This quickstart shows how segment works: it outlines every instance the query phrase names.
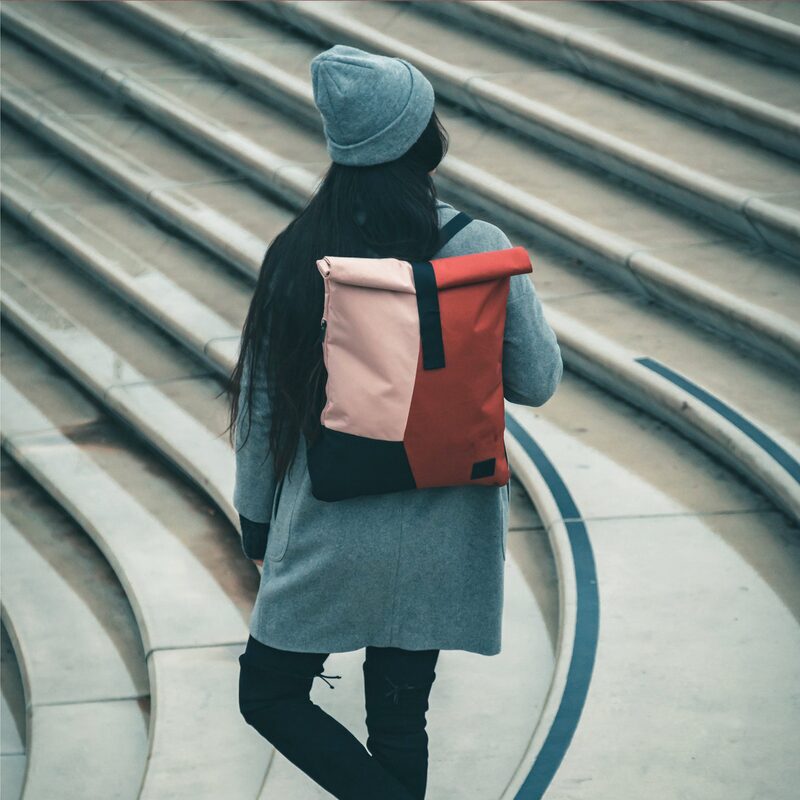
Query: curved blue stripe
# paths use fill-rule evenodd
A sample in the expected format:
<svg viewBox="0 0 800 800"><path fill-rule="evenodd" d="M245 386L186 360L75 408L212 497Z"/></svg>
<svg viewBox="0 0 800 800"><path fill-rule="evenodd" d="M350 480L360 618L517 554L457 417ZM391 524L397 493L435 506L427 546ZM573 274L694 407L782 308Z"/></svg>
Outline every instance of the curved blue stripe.
<svg viewBox="0 0 800 800"><path fill-rule="evenodd" d="M525 780L514 800L538 800L544 795L564 757L578 724L589 688L596 654L599 629L599 601L596 570L593 553L586 528L573 498L558 472L539 446L510 413L506 412L506 426L531 459L546 482L556 502L565 524L573 556L577 593L576 626L572 654L561 702L549 732Z"/></svg>
<svg viewBox="0 0 800 800"><path fill-rule="evenodd" d="M725 403L687 378L681 375L655 359L648 357L639 357L636 361L690 393L733 424L759 446L784 468L796 481L800 482L800 464L782 447L764 432Z"/></svg>

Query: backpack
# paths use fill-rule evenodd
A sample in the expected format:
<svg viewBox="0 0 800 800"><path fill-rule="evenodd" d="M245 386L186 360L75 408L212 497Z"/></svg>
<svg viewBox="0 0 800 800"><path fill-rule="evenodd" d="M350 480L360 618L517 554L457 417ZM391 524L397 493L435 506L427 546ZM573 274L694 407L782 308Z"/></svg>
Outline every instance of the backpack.
<svg viewBox="0 0 800 800"><path fill-rule="evenodd" d="M511 248L417 262L391 258L324 257L315 262L324 280L324 306L320 330L327 381L320 435L306 448L312 495L319 500L334 501L360 496L424 488L474 484L507 486L510 476L504 439L505 419L502 368L503 339L510 275L532 272L530 258L524 247ZM461 211L441 229L439 249L472 218Z"/></svg>

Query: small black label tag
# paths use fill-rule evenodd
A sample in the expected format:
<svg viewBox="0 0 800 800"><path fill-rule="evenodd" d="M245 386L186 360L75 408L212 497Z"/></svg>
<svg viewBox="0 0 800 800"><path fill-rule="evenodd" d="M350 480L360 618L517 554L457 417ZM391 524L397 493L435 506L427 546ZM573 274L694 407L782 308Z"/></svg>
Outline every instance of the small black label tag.
<svg viewBox="0 0 800 800"><path fill-rule="evenodd" d="M470 478L473 479L491 476L495 471L495 464L496 458L492 458L475 462L473 464Z"/></svg>

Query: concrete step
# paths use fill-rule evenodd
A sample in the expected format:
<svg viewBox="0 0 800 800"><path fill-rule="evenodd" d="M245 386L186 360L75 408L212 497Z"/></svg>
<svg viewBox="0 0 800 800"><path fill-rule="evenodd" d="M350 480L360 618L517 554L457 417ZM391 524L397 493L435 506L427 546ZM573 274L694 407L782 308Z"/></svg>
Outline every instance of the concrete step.
<svg viewBox="0 0 800 800"><path fill-rule="evenodd" d="M22 669L25 688L29 755L24 780L24 798L80 797L137 798L147 758L150 693L144 655L134 616L123 590L103 556L79 528L45 496L41 490L3 455L2 530L3 564L3 616ZM3 331L4 360L20 356L15 345L8 354L9 332Z"/></svg>
<svg viewBox="0 0 800 800"><path fill-rule="evenodd" d="M276 755L276 760L265 785L266 796L270 796L269 792L273 792L279 796L293 796L287 785L298 778L296 771L288 762ZM341 699L341 704L332 706L336 711L337 718L343 719L351 729L361 731L363 723L358 716L356 710L357 706L353 706L348 698L338 694L334 699ZM79 222L81 221L81 214L87 214L87 210L97 206L97 202L92 204L86 203L82 206L77 207L73 206L74 212ZM43 234L47 235L47 208L40 210L37 216L39 223L43 226L41 229ZM76 252L89 253L91 249L76 242ZM562 591L569 596L569 584L568 580L563 580L559 583L563 587ZM624 433L610 426L610 437L618 436L623 437ZM673 489L678 496L682 496L687 487L682 486ZM566 571L563 565L566 560L565 556L561 556L559 575ZM517 461L514 465L515 472L523 470ZM88 225L82 223L76 230L89 229ZM704 485L697 488L703 492L708 491L708 487ZM446 715L442 719L450 722L453 715ZM94 252L98 252L97 241L95 237L94 242ZM565 622L564 627L567 631L571 629L569 622ZM702 513L709 513L709 507L702 507ZM656 463L662 464L663 460L660 453ZM76 191L74 195L76 202L80 196L80 192ZM557 547L557 552L564 552L564 546ZM565 615L573 604L567 603ZM538 582L534 579L530 584L535 587ZM90 267L89 262L84 262L86 267ZM607 439L604 446L610 446ZM136 301L132 292L131 300ZM52 229L51 233L57 233L56 229ZM620 485L623 485L623 479L620 479ZM477 794L475 796L492 796ZM155 266L151 262L150 269ZM144 247L145 252L150 248ZM597 411L592 412L596 417ZM557 661L557 665L564 661ZM29 218L33 215L29 213ZM301 793L300 797L305 796Z"/></svg>
<svg viewBox="0 0 800 800"><path fill-rule="evenodd" d="M755 787L768 796L789 797L800 773L791 751L791 732L800 722L800 700L794 688L800 678L800 581L800 542L798 531L696 451L622 404L614 402L568 373L559 391L560 402L539 410L509 405L513 418L509 455L513 460L526 451L542 466L527 488L536 501L542 492L552 493L551 513L543 516L549 532L560 531L571 543L575 596L573 640L562 642L554 685L531 753L502 797L596 798L661 796L703 800L751 797Z"/></svg>
<svg viewBox="0 0 800 800"><path fill-rule="evenodd" d="M238 522L230 501L233 479L229 467L234 452L220 434L225 427L223 410L215 400L222 388L204 365L164 338L128 306L112 303L113 298L95 282L72 270L48 248L38 243L4 251L4 311L17 327L24 325L41 348L57 355L69 372L115 414L137 422L139 432L148 433L159 445L159 450L216 503L231 522Z"/></svg>
<svg viewBox="0 0 800 800"><path fill-rule="evenodd" d="M777 153L771 157L750 138L694 121L667 108L646 104L624 92L577 75L569 69L554 69L554 62L517 52L507 42L495 43L486 38L485 24L480 36L416 12L418 6L348 1L333 3L265 3L252 6L273 19L284 20L323 44L342 42L390 55L409 58L431 78L438 95L484 119L508 127L552 151L553 147L596 168L741 233L755 235L757 231L797 254L798 218L796 180L782 197L775 185L787 180L788 174L778 177L781 169L797 174L797 162ZM796 156L797 113L773 107L758 132ZM782 96L798 99L790 76L782 81ZM551 5L555 16L582 5L559 2ZM116 15L134 16L131 5L108 6ZM775 175L758 189L758 176ZM728 110L723 120L741 116L738 107L735 114ZM547 8L550 4L535 2L535 8ZM517 15L525 13L514 3ZM775 132L772 121L781 128Z"/></svg>
<svg viewBox="0 0 800 800"><path fill-rule="evenodd" d="M744 48L785 66L797 69L800 65L800 16L796 2L775 2L770 0L757 2L732 2L700 0L695 2L650 3L626 2L627 6L634 11L657 15L679 25L731 44L737 48Z"/></svg>
<svg viewBox="0 0 800 800"><path fill-rule="evenodd" d="M46 380L48 370L31 350L25 359L3 359L3 448L92 538L117 576L134 611L146 661L153 704L146 769L138 797L216 797L227 791L254 798L264 778L268 750L259 735L242 724L234 698L239 656L246 639L246 622L258 584L251 566L242 559L239 544L228 523L185 487L181 478L130 437L122 436L107 422L70 425L66 397L77 392L63 378ZM60 752L55 739L40 748L47 754ZM42 375L34 381L37 363ZM25 513L14 505L16 516ZM129 780L120 788L131 789Z"/></svg>
<svg viewBox="0 0 800 800"><path fill-rule="evenodd" d="M783 21L792 24L796 26L800 25L800 10L795 2L788 2L785 0L766 0L762 2L759 0L738 0L735 4L738 8L742 8L751 11L757 10L761 13L771 18L776 21Z"/></svg>
<svg viewBox="0 0 800 800"><path fill-rule="evenodd" d="M672 494L682 498L691 497L691 509L697 513L704 514L719 512L720 506L727 513L734 511L750 511L769 508L753 495L746 495L745 505L731 508L730 503L726 506L725 491L711 491L707 483L697 484L695 470L705 473L714 474L703 458L686 476L686 482L669 488ZM266 797L273 790L282 796L291 797L290 791L302 791L297 785L299 777L293 767L277 755L265 786ZM669 448L663 446L654 450L652 443L648 443L646 451L654 456L652 472L647 473L651 479L665 469L673 476L680 471L679 463L690 460L686 445L681 445L682 449L679 459L672 454L674 463L670 469L669 460L663 452ZM611 442L619 442L625 438L625 433L609 422L606 417L593 433L597 434L602 430L602 437L605 447L609 447ZM351 700L341 695L336 695L337 699L341 700L341 706L336 706L337 710L353 729L361 730ZM549 730L540 723L528 746L538 753L548 739L544 732ZM598 408L585 408L575 413L575 418L598 420ZM651 511L668 513L671 507L668 503L664 508L652 506ZM567 633L571 628L568 616L562 624ZM515 473L520 475L525 474L519 468L519 461L515 461ZM537 757L526 763L533 769L535 763L541 763ZM84 207L89 209L99 206L99 203L86 203ZM46 221L46 208L38 215L42 221ZM450 718L442 717L443 728L450 723ZM560 548L563 570L564 549L563 544ZM645 446L640 442L634 442L632 448ZM556 662L559 664L570 663L568 658ZM311 796L303 790L297 797ZM615 479L615 483L624 484L624 478ZM569 597L569 583L563 590ZM443 774L442 779L444 785L449 778ZM603 515L608 516L611 512L607 508ZM644 467L640 464L635 468L641 471ZM497 773L487 771L486 775L496 775ZM644 513L644 508L638 508L639 513ZM516 741L527 741L525 736ZM658 430L658 426L653 426L650 430ZM488 795L475 794L476 797ZM597 446L596 442L592 442L592 446ZM295 785L296 789L287 788ZM550 697L554 696L551 689Z"/></svg>
<svg viewBox="0 0 800 800"><path fill-rule="evenodd" d="M531 494L546 525L524 524L509 534L509 591L506 642L522 642L502 665L495 659L450 660L437 702L441 743L431 770L431 785L440 797L512 797L519 787L588 798L601 781L603 795L656 794L666 785L689 798L697 785L710 797L744 797L756 785L783 788L795 778L782 751L755 765L746 758L773 730L781 742L797 719L795 708L784 701L797 676L773 671L776 663L790 663L778 650L794 648L796 633L784 611L796 603L796 558L786 524L768 501L659 422L568 374L558 403L539 410L509 408L509 453L515 475ZM279 230L290 212L266 201L249 183L213 167L132 116L136 126L98 112L83 89L46 70L28 69L27 79L52 96L70 94L92 130L123 143L139 160L126 156L122 170L109 157L97 175L113 175L121 192L109 203L81 170L67 169L44 148L31 156L18 136L4 136L4 147L16 154L15 181L3 201L39 237L44 235L78 264L92 264L119 296L129 298L176 343L184 342L198 356L208 340L202 332L188 335L186 322L200 294L188 265L193 247L171 249L181 255L171 272L169 256L146 269L123 251L120 265L109 258L126 205L119 197L131 198L161 223L168 219L177 239L182 231L247 277L257 268L256 252L230 244L265 238L265 218ZM111 350L122 350L119 332L87 311L100 303L118 317L124 334L148 340L125 316L118 300L93 289L64 263L58 270L76 281L67 291L36 259L19 257L8 274L24 272L25 280L2 281L13 320L99 398L98 385L81 352L57 332L76 329L74 316ZM197 420L203 407L193 375L186 373L161 332L168 364L152 365L129 349L115 363L126 380L135 368L147 383L155 375L184 375L193 398L180 407ZM263 786L263 797L307 798L320 795L292 767L276 756ZM162 405L149 402L121 407L120 417L161 453L165 427L144 424ZM716 598L735 600L750 629L771 634L742 645ZM356 718L358 685L338 694L319 684L318 694L348 720ZM749 681L739 705L725 695L763 649L765 683ZM147 289L148 271L154 287L185 290L173 324ZM153 224L133 213L136 227L127 251L154 255ZM597 343L560 321L574 363ZM233 304L207 297L201 320L234 322ZM311 172L283 164L276 172L283 186L302 186ZM464 697L482 697L481 688L502 683L483 709L463 706ZM647 775L621 755L644 747L652 769ZM25 250L26 232L6 223L2 238ZM119 51L145 61L130 36L119 35ZM85 127L71 129L70 152L84 152ZM556 592L547 590L557 573L561 598L557 631L552 623ZM605 376L632 364L614 354L604 362ZM198 269L224 278L224 263L206 258ZM706 626L711 624L720 661L708 659ZM230 8L190 4L191 13L229 14ZM275 139L302 130L281 120L271 131ZM477 718L490 735L478 741L471 735ZM706 775L725 775L724 793ZM622 713L626 730L609 737ZM31 300L31 292L44 302L13 304L14 297ZM662 636L652 637L652 620L660 620ZM642 652L654 668L641 675ZM214 371L215 359L191 362ZM546 534L556 563L547 565ZM496 708L513 709L513 718L497 716ZM151 63L176 65L159 53ZM657 716L641 714L645 698ZM192 212L212 229L205 236ZM292 143L300 149L308 142L296 134ZM192 93L202 93L203 81L192 82ZM55 114L39 131L61 122ZM724 753L710 743L731 743ZM18 286L37 280L38 290ZM775 692L755 694L766 685Z"/></svg>
<svg viewBox="0 0 800 800"><path fill-rule="evenodd" d="M217 574L219 562L239 554L237 537L222 515L211 510L207 502L188 492L180 476L142 444L141 440L120 429L90 394L88 383L71 381L63 368L66 362L52 359L17 326L9 330L10 316L4 318L3 339L4 415L3 440L24 442L27 434L46 442L46 435L37 433L48 420L70 439L65 456L54 446L51 460L72 455L88 473L109 486L115 497L87 497L88 510L82 514L79 496L66 495L72 488L69 475L63 475L60 505L82 523L87 535L97 530L94 540L116 571L130 575L120 579L124 587L145 593L138 603L129 597L144 636L144 655L169 645L186 647L238 640L232 635L240 630L249 607L242 588L252 584L252 570L245 568L234 574ZM26 298L13 283L13 273L5 273L4 298L21 304L38 297L44 311L46 299L30 288ZM144 341L136 329L136 317L117 306L119 326L144 351ZM122 516L123 503L138 516L117 525L118 531L111 531L102 514L113 512L115 499L119 502L117 517ZM82 330L73 320L73 328L62 327L63 340L72 335L72 356L80 352L76 332ZM44 476L58 475L55 464L49 466L44 452L32 465L46 470ZM51 306L50 323L70 321L66 314ZM101 306L103 295L88 295L87 306ZM195 606L191 617L182 607L178 598ZM133 537L129 532L145 521L149 524ZM161 556L155 562L147 554L155 548ZM121 371L126 366L122 356L118 354ZM78 486L83 477L77 475L72 478ZM66 501L77 505L73 514ZM112 331L107 329L104 335L111 340ZM83 341L91 341L88 331ZM204 619L196 619L202 610Z"/></svg>
<svg viewBox="0 0 800 800"><path fill-rule="evenodd" d="M654 351L646 362L639 361L633 352L619 352L609 358L609 343L590 334L566 317L555 316L557 331L565 343L569 361L591 377L667 420L730 463L750 480L754 480L791 514L796 515L800 507L796 483L796 456L792 455L782 463L783 454L793 452L791 435L796 432L796 421L788 412L797 398L797 382L775 373L776 381L764 375L754 376L749 390L751 400L742 397L740 373L732 369L722 383L701 390L707 382L708 364L726 361L741 363L744 355L731 351L726 355L716 351L700 358L693 343L698 337L697 332L685 331L674 321L648 342ZM198 242L213 252L226 233L239 229L238 240L250 237L254 209L263 208L257 219L275 218L275 210L244 182L220 177L217 169L197 158L194 163L186 163L187 155L176 149L174 158L169 147L150 135L146 127L138 124L135 134L144 136L140 147L159 148L154 155L156 163L172 165L171 178L180 180L182 172L175 172L175 165L197 178L201 169L205 170L203 183L187 181L170 185L170 196L181 193L186 198L182 206L172 204L165 212L163 203L145 204L145 208L178 227L181 221ZM626 310L641 315L641 326L619 325L627 317L621 316L607 285L575 282L568 264L548 261L543 266L557 265L553 297L571 297L584 317L586 302L592 303L594 320L604 320L614 337L627 336L623 347L641 349L641 331L649 328L652 309L632 301ZM40 206L42 201L21 199L30 191L31 178L36 181L35 168L29 179L24 165L37 162L19 143L18 158L6 156L6 186L11 185L4 193L4 203L22 218L29 214L31 201ZM142 161L137 167L137 175L146 175L125 191L129 198L153 197L152 185L165 186L168 178L147 174L148 164ZM111 160L97 158L93 163L99 176L114 186L121 180L126 168L118 164L110 175L107 171L113 164ZM762 387L765 379L786 389L785 403L776 393L772 411L764 415ZM252 276L259 269L260 259L250 261L229 252L227 257L231 264ZM151 309L151 301L144 300L138 305L155 318L176 321L178 316L166 305L159 311ZM188 322L178 324L177 337L189 328L197 329L194 321L205 318L206 310L181 314ZM73 240L72 234L56 234L54 243L69 255L76 251L72 244L63 244ZM658 349L669 354L668 365L672 371L659 370L652 359ZM148 280L163 285L160 278L136 265L134 269L146 288ZM226 337L218 331L219 338L213 346L226 347L228 359L236 337ZM310 186L311 176L302 179L303 167L296 167L293 175ZM681 410L695 406L700 403L698 416L684 414ZM766 438L744 432L751 429L750 425L767 434ZM694 379L688 388L675 370ZM126 164L131 164L132 139L128 137L129 152L125 154ZM210 222L199 228L194 227L197 216ZM178 107L181 99L176 96L167 104L171 108ZM742 398L745 404L743 416L735 411ZM722 406L718 405L720 388L727 399ZM84 150L90 158L101 145ZM124 277L111 279L112 284L126 283ZM193 88L197 93L200 79L195 76ZM221 227L216 231L210 220L218 221ZM539 244L529 243L531 249L540 250ZM292 142L301 142L299 135L293 135ZM251 143L251 154L259 147ZM709 423L701 420L710 413ZM203 354L207 344L200 342ZM15 141L13 133L5 139ZM38 189L47 193L46 186ZM190 106L183 116L192 111Z"/></svg>
<svg viewBox="0 0 800 800"><path fill-rule="evenodd" d="M497 112L499 121L582 159L640 185L759 242L766 236L771 245L796 254L798 247L798 213L790 192L796 185L797 165L778 157L772 170L767 167L770 156L733 137L729 143L717 132L630 101L618 92L606 93L590 82L579 92L565 83L579 79L550 68L536 70L535 94L515 96L509 109L494 108L499 95L494 84L506 80L516 93L527 90L519 76L531 72L529 64L511 63L508 48L498 46L487 56L484 38L467 45L450 42L460 58L473 59L472 69L485 73L488 65L495 67L491 83L456 65L432 58L415 48L419 41L448 42L458 33L441 24L432 35L416 30L402 46L356 21L348 20L340 11L371 15L365 22L379 28L398 19L394 11L372 2L338 7L333 17L328 3L316 9L314 18L326 30L330 22L333 38L344 41L355 24L359 34L352 42L378 51L409 56L410 51L429 74L446 82L437 88L438 92L482 117ZM307 80L305 61L276 54L274 47L265 52L264 42L275 38L275 32L263 32L261 41L245 31L252 23L239 11L223 20L219 11L203 5L190 11L163 3L158 8L128 3L102 7L164 41L174 36L171 45L185 54L198 53L202 60L248 84L252 90L285 103L300 114L297 81L274 70L265 72L258 62L266 55L303 71L301 81ZM554 106L542 106L541 99L547 95L554 104L570 95L572 113L596 110L596 115L572 119ZM629 141L632 119L645 116L636 122L637 141ZM191 35L182 36L181 20L190 22ZM678 147L673 159L661 155ZM504 98L512 90L508 87L500 87ZM273 7L284 12L291 3ZM438 27L430 19L424 29ZM301 10L306 11L314 4L304 3ZM779 193L782 180L788 188ZM547 81L554 84L545 92ZM319 121L313 111L312 123Z"/></svg>
<svg viewBox="0 0 800 800"><path fill-rule="evenodd" d="M3 200L5 213L27 227L34 239L46 241L129 304L134 306L211 368L227 373L232 355L238 347L239 334L252 290L252 281L231 270L209 253L159 227L144 216L133 211L126 201L100 183L86 180L69 162L58 162L58 154L23 139L17 129L6 126L7 141L19 137L19 147L8 157L3 174ZM64 188L60 204L51 204L47 186L39 184L13 167L22 160L29 168L37 158L53 163Z"/></svg>
<svg viewBox="0 0 800 800"><path fill-rule="evenodd" d="M545 177L575 209L561 208L532 194L536 187L519 188L519 159L533 159L531 148L499 133L493 136L465 117L445 119L463 141L482 141L471 149L475 164L447 158L439 179L456 202L475 202L500 222L563 250L624 286L759 350L763 354L795 370L800 362L800 332L784 299L795 295L798 278L795 266L758 247L726 240L694 222L645 207L633 192L613 188L596 179L588 186L575 185L575 180L591 180L566 164L557 165L550 156L540 159L530 174ZM265 109L259 116L251 101L243 106L239 96L195 74L191 92L201 109L217 102L218 117L237 121L231 128L179 100L187 88L177 75L186 74L178 63L162 75L158 86L141 76L115 71L116 94L162 124L242 171L276 198L296 205L312 191L319 175L286 162L298 157L321 170L328 164L319 138L286 120L279 127ZM257 244L247 230L227 229L210 208L195 204L188 232L199 226L198 238L212 226L229 235L218 236L209 244L224 257L229 249L234 262L245 270L248 257L260 260ZM123 158L113 179L121 187L137 182L130 190L135 200L143 194L166 218L172 218L178 201L185 207L193 205L185 197L164 197L163 187L142 163L134 167ZM75 136L49 126L40 132L90 168L104 171L111 156L87 150L85 130ZM5 91L6 108L29 125L33 116L55 114L64 128L64 101L31 109L12 87ZM93 57L90 43L69 47L71 57L80 52L81 72L86 73L92 60L94 77L108 85L107 57ZM585 197L596 198L605 193L603 202L594 202L592 214L605 213L607 219L585 220ZM275 149L259 146L235 126L248 119L249 132L257 133ZM265 86L274 69L250 57L248 71L258 64ZM761 278L756 295L749 279L756 259ZM318 118L306 89L306 110ZM22 57L18 52L8 65L21 67ZM169 17L171 29L180 29L180 18ZM68 38L75 31L59 32L49 39ZM290 152L282 151L278 140L291 141ZM640 240L629 238L633 230L647 232ZM508 175L498 174L500 163L508 164ZM140 59L146 61L149 48L143 43ZM295 79L290 76L277 82L282 86ZM597 223L613 225L617 230L607 230ZM294 97L289 105L296 109L299 99ZM731 264L735 264L734 279L731 283ZM176 91L170 97L170 82ZM99 101L95 113L102 114ZM165 11L158 18L164 24Z"/></svg>
<svg viewBox="0 0 800 800"><path fill-rule="evenodd" d="M26 735L26 720L24 687L18 658L4 624L0 623L0 710L0 795L7 800L21 800L27 765L27 756L25 747Z"/></svg>
<svg viewBox="0 0 800 800"><path fill-rule="evenodd" d="M538 2L412 3L415 10L432 13L532 55L552 60L575 72L633 93L646 100L702 120L714 126L744 134L765 147L796 158L800 152L793 141L800 130L800 96L795 87L796 73L776 63L747 58L740 49L698 37L688 30L654 20L652 16L635 13L636 7L613 4Z"/></svg>
<svg viewBox="0 0 800 800"><path fill-rule="evenodd" d="M233 474L232 452L215 453L213 433L206 431L204 440L198 422L186 439L180 436L190 425L177 419L176 412L163 413L168 401L147 378L158 370L169 376L182 371L180 358L170 362L165 341L161 359L167 364L152 364L151 357L139 359L135 366L108 345L127 340L126 354L145 353L147 337L137 341L143 323L126 318L122 307L109 296L103 300L87 279L65 267L58 282L55 262L46 277L39 270L37 290L12 270L16 266L33 280L38 277L25 266L35 263L29 252L12 263L4 251L3 313L85 387L175 465L199 459L194 468L199 483L210 457L218 461L212 468L229 477ZM448 736L446 764L475 765L482 745L467 733L463 698L480 687L496 686L481 692L480 707L469 706L470 714L493 718L497 707L515 707L514 713L503 718L494 735L499 747L489 758L493 767L475 778L476 791L496 793L515 770L538 719L552 673L557 587L552 583L542 599L543 585L539 584L535 594L526 581L536 570L518 568L509 558L507 581L506 647L499 658L491 661L465 652L451 652L442 660L448 689L430 723L444 730L464 730L463 737ZM331 655L330 668L348 671L354 678L330 706L355 723L364 689L352 667L356 654ZM511 521L532 544L531 550L541 558L545 551L541 528L531 521L531 512L514 511ZM202 408L206 398L190 396L199 383L188 374L182 381L159 380L158 388L179 383L186 408ZM305 779L277 753L270 763L281 781L304 786ZM181 666L178 662L162 681L168 698L173 696L182 679L175 676ZM94 323L94 309L102 307L120 323L118 329ZM170 753L164 756L164 768L155 775L165 778L183 760ZM177 748L181 739L167 723L160 741ZM64 296L72 314L86 320L93 330L83 328L56 304ZM136 391L135 403L118 404L114 398L120 390ZM122 379L109 388L104 378L112 362ZM13 410L13 394L6 387L4 408ZM180 769L178 774L188 780L191 771ZM445 786L452 773L446 772L440 779ZM209 612L199 615L207 628ZM177 603L175 598L163 597L163 602ZM14 257L24 244L10 251ZM207 602L213 602L214 594L209 592ZM353 726L362 733L363 723ZM186 688L201 691L192 683ZM76 283L66 290L68 280ZM187 764L197 756L187 756Z"/></svg>

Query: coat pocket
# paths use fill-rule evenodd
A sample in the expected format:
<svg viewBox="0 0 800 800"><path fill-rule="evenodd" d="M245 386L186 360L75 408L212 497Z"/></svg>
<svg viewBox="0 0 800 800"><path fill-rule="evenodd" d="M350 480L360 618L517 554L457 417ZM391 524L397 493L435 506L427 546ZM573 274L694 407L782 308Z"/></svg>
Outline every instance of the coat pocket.
<svg viewBox="0 0 800 800"><path fill-rule="evenodd" d="M273 500L271 515L271 523L274 523L276 519L276 515L279 507L281 495L285 480L285 475L279 482L276 488L275 496Z"/></svg>
<svg viewBox="0 0 800 800"><path fill-rule="evenodd" d="M269 533L266 550L266 556L271 561L278 561L282 559L286 551L288 545L291 522L291 510L292 503L287 502L291 499L284 490L286 486L286 476L284 476L279 483L276 490ZM291 495L291 482L288 489Z"/></svg>

